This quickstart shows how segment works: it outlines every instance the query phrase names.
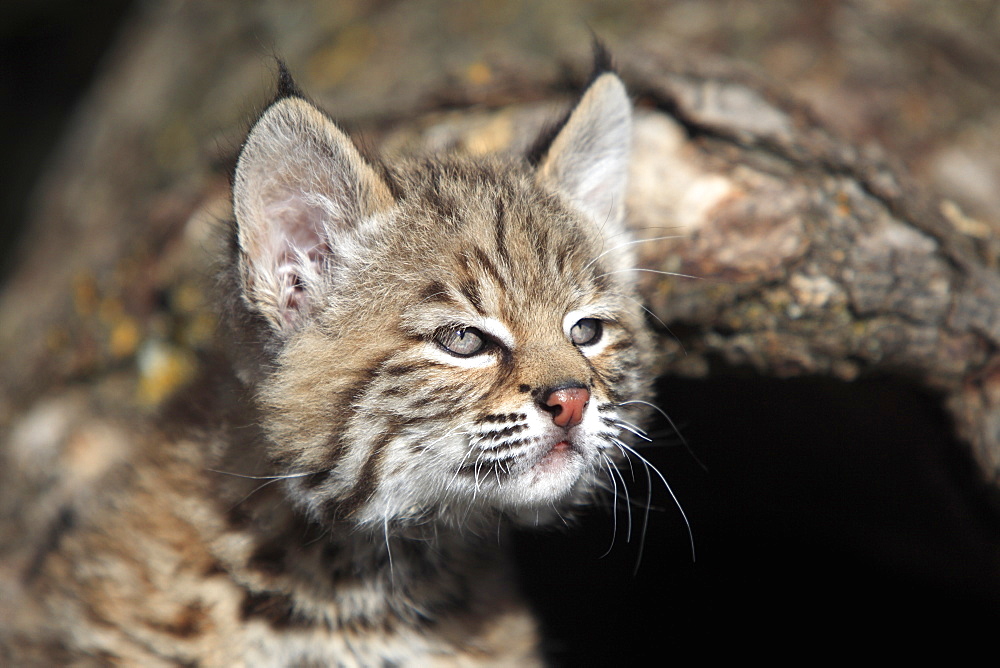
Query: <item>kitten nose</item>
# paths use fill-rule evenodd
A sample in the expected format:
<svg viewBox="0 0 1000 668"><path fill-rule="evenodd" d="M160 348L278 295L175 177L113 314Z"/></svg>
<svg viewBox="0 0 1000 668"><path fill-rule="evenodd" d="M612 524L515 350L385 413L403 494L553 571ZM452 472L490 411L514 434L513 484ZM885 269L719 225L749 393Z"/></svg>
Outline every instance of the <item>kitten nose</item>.
<svg viewBox="0 0 1000 668"><path fill-rule="evenodd" d="M581 423L583 418L583 414L589 402L589 391L583 387L564 387L552 390L543 396L539 403L542 409L551 414L554 422L557 426L568 429Z"/></svg>

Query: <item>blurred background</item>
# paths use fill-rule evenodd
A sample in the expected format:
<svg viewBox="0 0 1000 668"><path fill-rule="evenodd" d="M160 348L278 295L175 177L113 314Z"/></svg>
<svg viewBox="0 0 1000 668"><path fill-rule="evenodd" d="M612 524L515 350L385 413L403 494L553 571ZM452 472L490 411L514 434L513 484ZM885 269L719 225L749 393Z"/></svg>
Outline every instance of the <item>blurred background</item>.
<svg viewBox="0 0 1000 668"><path fill-rule="evenodd" d="M933 0L843 0L744 2L737 0L541 0L491 0L341 1L324 3L266 1L193 3L176 0L98 0L84 4L55 0L7 0L0 9L0 116L6 153L0 186L0 242L7 271L15 236L29 209L32 187L85 95L97 96L92 84L103 64L120 71L135 39L161 38L159 57L191 62L191 90L209 85L204 76L221 71L240 79L255 71L257 89L264 89L268 55L286 57L303 83L320 82L355 88L347 97L352 108L410 81L426 82L429 69L460 79L489 78L495 68L558 69L565 60L587 54L590 29L610 44L660 46L695 57L722 56L746 63L810 104L824 121L856 142L876 141L888 147L916 176L959 205L963 215L995 227L1000 216L1000 119L1000 4L995 0L960 0L944 3ZM250 61L236 72L225 69L238 54ZM242 90L244 114L260 102ZM214 87L240 90L217 80Z"/></svg>
<svg viewBox="0 0 1000 668"><path fill-rule="evenodd" d="M89 4L55 1L11 0L0 7L0 133L3 141L5 158L0 169L0 278L10 270L16 241L23 226L32 190L79 102L88 89L103 57L115 38L126 15L134 3L129 0L102 0Z"/></svg>
<svg viewBox="0 0 1000 668"><path fill-rule="evenodd" d="M428 105L421 92L451 80L470 86L532 70L557 80L569 62L585 62L592 30L611 45L640 45L682 53L688 58L733 59L810 104L823 121L856 144L880 143L927 188L944 196L951 216L981 235L995 235L1000 220L1000 3L994 0L784 1L687 0L619 2L614 0L461 2L453 0L307 2L57 1L7 0L0 8L0 133L5 148L0 177L0 271L7 276L33 245L23 232L50 219L48 197L87 142L92 116L119 112L143 150L105 158L122 161L122 178L141 178L166 191L210 171L220 174L247 121L271 90L272 53L286 58L305 90L316 91L332 114L349 122ZM551 659L559 665L605 665L623 657L709 656L745 650L757 655L811 658L828 648L930 643L965 648L996 641L981 628L1000 613L1000 525L971 463L962 456L939 402L898 380L867 379L850 385L823 379L769 380L727 369L709 382L670 379L661 384L660 399L708 470L703 470L665 424L657 445L643 451L668 478L691 520L698 556L692 562L686 528L663 485L653 484L653 512L634 507L630 542L625 514L596 513L569 535L518 535L516 543L524 581L545 621ZM647 476L637 467L630 491L644 506ZM107 99L125 100L128 110L107 110ZM146 95L144 73L149 81L171 80ZM814 643L799 649L792 637Z"/></svg>

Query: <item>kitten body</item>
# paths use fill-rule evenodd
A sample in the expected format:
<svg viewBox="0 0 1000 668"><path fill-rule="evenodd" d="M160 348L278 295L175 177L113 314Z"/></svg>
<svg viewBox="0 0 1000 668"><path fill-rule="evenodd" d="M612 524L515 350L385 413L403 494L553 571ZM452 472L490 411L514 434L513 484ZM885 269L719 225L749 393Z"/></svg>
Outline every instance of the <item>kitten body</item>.
<svg viewBox="0 0 1000 668"><path fill-rule="evenodd" d="M347 136L284 79L283 93L261 115L243 146L234 177L232 251L225 277L229 304L223 346L235 372L217 371L187 398L186 419L166 419L162 431L122 429L133 454L68 512L39 550L6 609L0 656L19 663L265 665L530 665L539 661L535 622L518 596L496 536L510 523L548 526L587 504L620 459L622 427L639 419L633 403L649 395L650 338L634 291L623 207L630 138L630 104L618 77L600 72L534 162L509 156L478 159L437 156L384 166L363 157Z"/></svg>

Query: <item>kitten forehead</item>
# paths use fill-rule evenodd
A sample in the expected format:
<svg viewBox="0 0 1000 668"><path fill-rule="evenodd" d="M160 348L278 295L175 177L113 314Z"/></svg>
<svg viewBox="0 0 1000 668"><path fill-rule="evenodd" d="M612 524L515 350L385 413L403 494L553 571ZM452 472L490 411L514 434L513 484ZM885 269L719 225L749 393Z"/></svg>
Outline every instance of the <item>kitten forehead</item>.
<svg viewBox="0 0 1000 668"><path fill-rule="evenodd" d="M460 292L468 292L474 280L480 289L491 283L503 291L552 288L561 291L582 279L578 274L594 278L598 265L613 266L618 255L611 253L606 261L595 261L608 245L595 224L538 184L524 163L490 160L415 164L396 178L406 192L397 205L393 223L384 235L385 251L431 284L437 280ZM465 294L465 301L476 302L481 295Z"/></svg>

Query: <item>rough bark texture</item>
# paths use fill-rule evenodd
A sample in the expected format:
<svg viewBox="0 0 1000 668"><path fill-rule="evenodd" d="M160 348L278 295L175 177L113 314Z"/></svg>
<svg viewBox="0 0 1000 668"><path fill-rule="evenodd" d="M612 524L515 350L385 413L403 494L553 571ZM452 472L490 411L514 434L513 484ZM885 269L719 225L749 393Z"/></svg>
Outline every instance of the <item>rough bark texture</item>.
<svg viewBox="0 0 1000 668"><path fill-rule="evenodd" d="M738 12L697 34L711 47L727 36L739 56L738 25L760 28L742 48L772 72L769 81L734 62L692 55L677 32L668 50L662 36L673 20L699 26L697 2L616 14L613 3L594 2L576 8L609 42L637 104L636 145L629 205L631 225L647 243L639 244L649 308L662 325L663 373L672 378L711 378L720 369L752 369L759 377L896 378L940 400L952 419L956 447L972 453L981 478L996 492L1000 479L1000 285L997 269L997 189L976 185L997 166L995 96L1000 85L997 11L971 2L958 19L937 20L932 2L895 16L867 3L825 3L811 15L774 2L786 39L764 48L771 34ZM228 169L247 121L267 98L273 68L262 53L272 48L288 61L300 84L363 141L391 155L427 147L470 151L521 150L558 110L587 69L587 32L554 7L499 3L482 13L465 3L307 3L292 12L283 5L174 2L135 16L91 97L79 113L40 191L19 264L0 300L0 436L24 459L40 423L73 433L93 405L120 418L151 411L195 377L199 352L212 344L213 310L206 301L215 223L228 215ZM956 69L986 73L962 90L906 88L924 75L947 81ZM880 148L841 138L831 126L865 139L881 138L914 167L916 181ZM774 82L793 78L825 120ZM922 70L914 53L936 52L943 71ZM966 113L939 113L946 98ZM870 82L858 73L871 65L881 70Z"/></svg>
<svg viewBox="0 0 1000 668"><path fill-rule="evenodd" d="M692 326L696 336L681 340L688 354L667 366L683 373L703 374L712 356L778 376L820 374L851 380L863 373L880 372L906 375L946 397L961 436L970 443L987 481L1000 481L1000 451L994 371L999 332L1000 280L972 239L944 216L936 202L917 189L888 159L874 150L862 151L832 137L805 112L744 78L721 74L650 67L649 59L640 67L626 69L657 107L671 112L640 126L640 144L647 151L637 157L632 223L640 230L673 219L684 232L682 239L642 246L643 265L703 278L692 282L660 277L646 281L646 295L661 321ZM699 194L690 211L677 206Z"/></svg>
<svg viewBox="0 0 1000 668"><path fill-rule="evenodd" d="M539 64L539 54L510 48L492 58L460 42L438 52L446 36L423 46L401 42L389 57L375 49L392 29L434 13L405 12L404 8L299 9L307 18L264 3L239 16L225 6L173 3L137 17L121 42L114 64L84 109L46 181L27 236L25 258L3 295L2 349L20 351L5 360L0 415L7 422L50 386L138 365L141 399L153 404L180 380L210 328L198 302L204 258L194 259L214 218L226 216L227 165L270 74L259 45L273 40L323 104L368 142L407 151L406 142L476 151L519 146L552 110L440 113L445 108L490 107L563 99L564 92L587 68L581 48ZM640 246L645 268L694 276L647 275L645 292L658 318L685 334L664 337L665 371L703 376L712 357L779 376L829 374L846 380L874 370L907 375L946 397L961 436L969 443L987 481L1000 480L1000 412L995 350L1000 334L1000 280L988 222L967 219L953 203L936 200L911 182L879 149L857 147L831 133L808 109L737 65L694 58L649 46L613 45L640 111L630 207L632 224L644 237L677 236ZM465 16L469 33L485 30L483 16ZM400 58L427 60L419 71ZM518 20L517 9L507 8L502 20ZM163 363L178 378L158 378ZM864 25L880 27L877 14Z"/></svg>

